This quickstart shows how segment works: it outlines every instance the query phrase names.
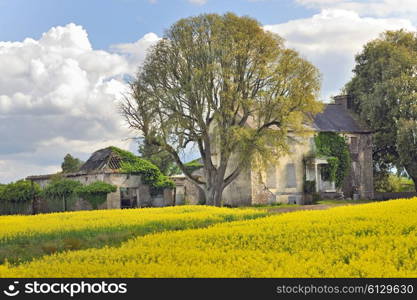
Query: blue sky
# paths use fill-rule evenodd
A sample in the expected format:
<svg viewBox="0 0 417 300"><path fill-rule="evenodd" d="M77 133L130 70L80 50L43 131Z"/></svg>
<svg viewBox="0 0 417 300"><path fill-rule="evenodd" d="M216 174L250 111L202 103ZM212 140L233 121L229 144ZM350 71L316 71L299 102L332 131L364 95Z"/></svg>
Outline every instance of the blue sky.
<svg viewBox="0 0 417 300"><path fill-rule="evenodd" d="M360 52L364 44L373 39L386 30L405 29L415 31L417 22L417 6L415 0L187 0L0 0L0 183L9 182L30 175L58 172L63 158L67 152L85 160L95 150L113 145L132 150L138 147L133 139L138 134L129 130L117 111L117 106L126 90L125 76L132 76L145 58L147 49L160 39L165 29L180 18L206 13L222 13L230 11L240 15L248 15L256 19L268 30L280 35L286 40L286 46L296 50L318 68L322 77L321 101L330 102L332 96L337 95L352 75L355 55ZM183 160L192 158L191 153L184 153Z"/></svg>
<svg viewBox="0 0 417 300"><path fill-rule="evenodd" d="M311 15L318 9L307 9L291 0L255 1L223 0L212 0L203 5L194 4L184 0L159 0L154 3L147 0L13 0L6 1L2 0L0 4L0 40L10 40L15 41L22 40L27 37L38 37L44 32L48 31L51 27L71 23L81 24L89 33L91 43L95 49L107 49L111 44L133 42L148 32L154 32L159 35L174 22L181 18L208 12L221 13L232 11L240 15L249 15L257 19L263 24L273 24L282 23L292 19L306 17Z"/></svg>

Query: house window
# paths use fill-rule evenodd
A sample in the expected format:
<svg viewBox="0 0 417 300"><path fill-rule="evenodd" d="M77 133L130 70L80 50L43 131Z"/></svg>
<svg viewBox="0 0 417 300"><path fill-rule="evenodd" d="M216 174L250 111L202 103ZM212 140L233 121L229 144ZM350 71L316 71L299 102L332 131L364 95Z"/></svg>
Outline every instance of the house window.
<svg viewBox="0 0 417 300"><path fill-rule="evenodd" d="M358 153L358 138L356 137L351 137L350 140L350 151L355 154Z"/></svg>
<svg viewBox="0 0 417 300"><path fill-rule="evenodd" d="M286 180L287 182L286 187L289 188L295 188L296 186L296 177L295 164L291 163L286 165Z"/></svg>
<svg viewBox="0 0 417 300"><path fill-rule="evenodd" d="M276 166L274 165L270 165L272 166L268 166L267 170L266 179L266 184L268 188L276 188L277 186L276 170Z"/></svg>

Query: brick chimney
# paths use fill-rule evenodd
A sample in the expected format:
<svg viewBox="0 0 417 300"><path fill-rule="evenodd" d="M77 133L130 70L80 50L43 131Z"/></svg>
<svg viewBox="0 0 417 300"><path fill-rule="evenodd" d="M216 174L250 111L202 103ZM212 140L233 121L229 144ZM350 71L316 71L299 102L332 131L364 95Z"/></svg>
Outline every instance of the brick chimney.
<svg viewBox="0 0 417 300"><path fill-rule="evenodd" d="M345 109L350 109L351 107L351 105L350 100L348 95L338 95L340 96L336 96L332 99L334 99L334 103L338 105L342 105Z"/></svg>

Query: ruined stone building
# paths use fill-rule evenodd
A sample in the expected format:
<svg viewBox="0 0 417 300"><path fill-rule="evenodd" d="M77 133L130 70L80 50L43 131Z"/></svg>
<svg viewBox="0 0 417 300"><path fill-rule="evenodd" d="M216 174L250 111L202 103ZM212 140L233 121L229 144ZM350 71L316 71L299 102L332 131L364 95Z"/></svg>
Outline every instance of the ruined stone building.
<svg viewBox="0 0 417 300"><path fill-rule="evenodd" d="M373 199L372 136L371 131L356 120L354 115L350 110L349 99L345 96L337 96L332 104L326 104L323 112L316 115L311 125L312 135L308 136L292 136L290 144L290 153L280 158L278 164L271 165L266 171L261 172L249 169L244 172L224 190L223 197L224 204L235 206L243 206L257 204L270 204L278 202L283 203L306 204L311 202L311 195L305 194L305 181L315 182L314 193L319 195L323 198L336 198L341 197L350 198ZM345 178L341 188L337 189L334 182L323 180L321 169L330 162L324 157L315 157L310 155L315 151L314 135L320 132L333 132L345 137L349 147L351 162L348 174ZM176 188L175 198L176 203L198 203L202 196L194 185L183 176L175 176ZM197 170L194 174L202 176L202 170Z"/></svg>
<svg viewBox="0 0 417 300"><path fill-rule="evenodd" d="M307 193L305 189L306 181L314 182L313 193L324 198L350 198L373 199L372 132L359 123L350 109L348 98L344 96L337 96L334 103L325 105L323 112L316 115L310 127L312 134L308 136L291 136L289 153L279 158L279 163L269 165L267 170L261 172L250 168L244 171L223 192L223 203L232 206L247 206L257 204L290 203L297 204L307 204L311 202L311 192ZM204 197L196 186L183 175L171 176L176 186L174 190L166 189L155 195L150 194L150 187L142 182L140 175L125 173L120 171L121 157L109 147L94 152L77 173L63 174L64 177L87 184L97 181L103 181L117 186L117 192L108 194L107 201L99 208L118 208L196 204L203 202ZM323 178L321 170L329 163L328 158L324 157L311 155L315 150L314 135L322 132L334 132L344 137L349 145L350 157L351 161L348 174L345 178L341 188L336 188L335 183ZM51 180L52 175L32 176L27 178L45 187ZM89 209L89 204L79 198L72 210ZM203 177L202 169L194 171L194 175Z"/></svg>
<svg viewBox="0 0 417 300"><path fill-rule="evenodd" d="M91 156L81 167L79 171L74 173L62 174L63 177L80 182L85 185L90 184L96 181L102 181L117 186L117 192L107 194L107 200L98 208L103 209L109 209L139 207L162 206L173 205L172 189L166 189L162 190L156 195L151 194L149 185L143 183L140 175L125 173L121 172L121 163L122 159L119 154L112 149L111 147L95 151ZM43 188L49 183L55 174L48 174L50 175L30 176L27 179L39 184ZM76 210L91 209L91 205L82 199L78 199L73 207L68 208L71 210Z"/></svg>

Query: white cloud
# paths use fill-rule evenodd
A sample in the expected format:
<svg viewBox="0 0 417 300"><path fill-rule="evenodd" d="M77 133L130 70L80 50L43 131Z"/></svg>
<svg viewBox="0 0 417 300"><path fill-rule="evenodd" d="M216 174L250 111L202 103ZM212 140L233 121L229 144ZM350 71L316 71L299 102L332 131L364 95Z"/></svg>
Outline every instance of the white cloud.
<svg viewBox="0 0 417 300"><path fill-rule="evenodd" d="M351 71L354 66L354 56L361 51L364 44L377 37L382 32L386 30L394 30L404 28L410 30L416 29L409 20L397 18L380 18L360 17L357 12L337 9L326 9L310 18L294 20L286 23L274 25L266 25L265 29L276 33L285 38L288 46L295 49L319 68L323 76L323 90L322 95L327 100L330 95L336 95L352 75ZM326 0L314 0L317 2L331 2Z"/></svg>
<svg viewBox="0 0 417 300"><path fill-rule="evenodd" d="M405 16L416 19L414 14L417 12L416 0L371 0L367 1L353 0L296 0L298 3L307 7L325 9L331 8L332 9L342 9L355 11L362 15L373 16Z"/></svg>
<svg viewBox="0 0 417 300"><path fill-rule="evenodd" d="M208 0L188 0L189 3L198 5L202 5L206 4Z"/></svg>
<svg viewBox="0 0 417 300"><path fill-rule="evenodd" d="M125 148L133 147L126 138L132 135L125 125L117 110L118 103L127 86L123 79L126 74L131 74L144 59L147 48L159 38L151 33L134 43L118 45L119 53L93 50L86 31L80 26L70 24L52 28L38 40L28 38L21 42L0 42L0 108L0 171L0 182L8 182L28 175L46 173L58 170L64 155L69 152L84 159L94 150L110 145L117 145Z"/></svg>
<svg viewBox="0 0 417 300"><path fill-rule="evenodd" d="M158 41L161 39L154 33L146 33L142 38L137 41L133 43L120 44L112 45L110 49L123 55L128 59L130 67L130 72L134 74L137 70L137 67L142 64L146 56L146 49L148 49Z"/></svg>

